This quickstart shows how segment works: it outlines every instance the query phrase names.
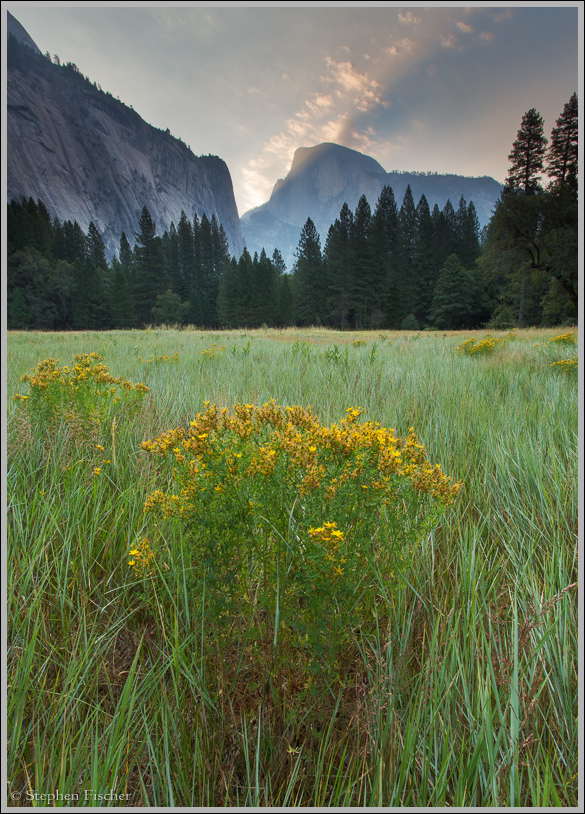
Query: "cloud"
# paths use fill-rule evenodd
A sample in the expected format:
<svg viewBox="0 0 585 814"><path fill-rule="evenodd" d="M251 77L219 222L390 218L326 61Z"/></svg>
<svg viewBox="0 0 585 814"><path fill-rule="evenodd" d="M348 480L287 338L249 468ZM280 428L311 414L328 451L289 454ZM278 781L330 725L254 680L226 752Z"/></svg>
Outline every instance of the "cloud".
<svg viewBox="0 0 585 814"><path fill-rule="evenodd" d="M476 30L475 29L472 25L467 24L463 22L457 22L456 26L457 26L458 29L464 33L471 33Z"/></svg>
<svg viewBox="0 0 585 814"><path fill-rule="evenodd" d="M514 13L512 9L509 8L497 14L493 18L495 22L501 22L505 20L510 19L514 17Z"/></svg>
<svg viewBox="0 0 585 814"><path fill-rule="evenodd" d="M377 134L371 124L363 129L355 126L356 113L363 114L379 108L388 108L391 104L383 98L383 86L374 78L358 70L352 62L326 57L324 74L320 77L321 87L308 94L296 112L283 121L279 130L266 140L258 156L248 162L241 172L246 192L246 200L242 202L243 210L260 204L268 198L273 185L272 179L282 172L283 165L290 164L296 149L300 146L312 146L324 142L333 142L366 152L375 148ZM412 40L402 41L403 48L413 46Z"/></svg>
<svg viewBox="0 0 585 814"><path fill-rule="evenodd" d="M402 23L407 24L417 24L421 22L421 18L409 11L407 12L401 12L398 14L398 18Z"/></svg>
<svg viewBox="0 0 585 814"><path fill-rule="evenodd" d="M330 75L321 77L326 82L337 85L335 92L338 97L351 94L355 106L363 113L378 105L387 106L380 94L382 87L377 81L357 71L351 62L339 62L328 56L326 60Z"/></svg>
<svg viewBox="0 0 585 814"><path fill-rule="evenodd" d="M390 46L385 49L385 53L391 56L396 56L402 53L412 53L415 46L415 42L409 38L403 38L394 45Z"/></svg>
<svg viewBox="0 0 585 814"><path fill-rule="evenodd" d="M441 46L447 48L455 48L457 44L457 39L452 33L450 35L441 39Z"/></svg>
<svg viewBox="0 0 585 814"><path fill-rule="evenodd" d="M486 42L490 42L493 41L494 37L493 33L489 32L482 32L480 35L480 39L481 39Z"/></svg>

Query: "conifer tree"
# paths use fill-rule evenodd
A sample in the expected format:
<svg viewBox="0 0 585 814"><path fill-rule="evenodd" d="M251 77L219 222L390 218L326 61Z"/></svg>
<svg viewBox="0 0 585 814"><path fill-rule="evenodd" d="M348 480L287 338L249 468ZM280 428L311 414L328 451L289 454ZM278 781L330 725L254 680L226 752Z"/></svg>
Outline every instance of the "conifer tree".
<svg viewBox="0 0 585 814"><path fill-rule="evenodd" d="M312 220L308 218L301 232L296 254L294 269L296 296L295 302L299 324L304 325L314 325L323 324L324 308L324 285L323 264L320 239Z"/></svg>
<svg viewBox="0 0 585 814"><path fill-rule="evenodd" d="M281 253L279 249L275 248L272 255L272 262L275 268L278 275L286 274L286 265Z"/></svg>
<svg viewBox="0 0 585 814"><path fill-rule="evenodd" d="M439 329L449 329L453 330L469 328L473 321L473 294L471 280L456 254L451 254L442 266L435 288L430 315L431 323Z"/></svg>
<svg viewBox="0 0 585 814"><path fill-rule="evenodd" d="M353 280L353 266L350 249L351 232L353 220L353 214L345 202L340 211L339 218L330 226L323 255L327 289L327 309L328 319L335 325L344 330L348 327L349 323L350 310L352 306Z"/></svg>
<svg viewBox="0 0 585 814"><path fill-rule="evenodd" d="M547 164L546 171L548 176L554 180L554 184L560 187L566 186L571 191L577 192L578 152L578 98L574 92L569 101L564 107L563 112L556 122L556 127L552 129L550 144L547 155Z"/></svg>
<svg viewBox="0 0 585 814"><path fill-rule="evenodd" d="M414 307L411 311L420 325L426 321L431 303L436 279L433 254L434 246L434 237L433 222L426 196L422 194L417 206L416 232L417 236L415 255L413 265L413 289L415 293Z"/></svg>
<svg viewBox="0 0 585 814"><path fill-rule="evenodd" d="M153 319L152 308L157 296L165 292L168 287L168 282L161 240L156 234L156 226L146 206L142 211L139 223L139 231L136 236L134 282L134 292L136 316L139 323L152 323Z"/></svg>
<svg viewBox="0 0 585 814"><path fill-rule="evenodd" d="M405 316L415 311L418 297L414 265L417 246L417 217L416 208L410 185L408 184L399 213L399 237L395 254L395 269L397 286L401 305L401 314Z"/></svg>
<svg viewBox="0 0 585 814"><path fill-rule="evenodd" d="M289 327L294 325L294 300L290 284L291 275L284 273L279 278L279 287L278 302L275 323L277 327Z"/></svg>
<svg viewBox="0 0 585 814"><path fill-rule="evenodd" d="M372 218L370 206L365 195L361 195L352 220L350 232L350 254L353 274L352 285L352 307L354 324L354 328L370 328L373 307L380 307L382 296L382 281L376 271L375 259L371 239Z"/></svg>
<svg viewBox="0 0 585 814"><path fill-rule="evenodd" d="M377 203L372 222L372 240L374 256L379 272L383 279L381 311L382 323L385 327L395 328L399 326L401 317L401 307L397 282L397 274L400 268L400 227L396 202L392 188L387 184L382 190Z"/></svg>
<svg viewBox="0 0 585 814"><path fill-rule="evenodd" d="M177 229L178 241L178 277L176 285L176 293L183 299L188 299L191 291L193 281L195 280L195 254L193 238L193 228L184 211L182 210Z"/></svg>
<svg viewBox="0 0 585 814"><path fill-rule="evenodd" d="M517 193L532 195L541 190L540 176L543 171L543 163L548 141L544 135L544 121L536 109L532 107L523 117L512 151L508 157L511 163L504 191L506 194Z"/></svg>

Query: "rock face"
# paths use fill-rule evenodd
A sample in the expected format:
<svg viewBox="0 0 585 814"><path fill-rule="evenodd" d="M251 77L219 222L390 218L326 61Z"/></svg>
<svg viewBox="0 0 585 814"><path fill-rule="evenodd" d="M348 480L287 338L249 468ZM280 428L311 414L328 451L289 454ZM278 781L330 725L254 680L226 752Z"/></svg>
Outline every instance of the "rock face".
<svg viewBox="0 0 585 814"><path fill-rule="evenodd" d="M462 195L468 204L473 201L481 226L485 225L490 219L495 204L503 187L491 177L472 178L454 175L432 175L413 173L387 173L377 161L356 151L335 144L325 143L309 148L300 148L295 153L290 172L284 180L278 180L267 203L244 214L241 220L245 243L252 254L264 247L270 256L274 248L279 248L290 271L301 231L308 217L312 219L321 237L322 248L325 243L329 226L335 221L344 202L354 211L361 195L365 195L374 210L383 187L388 184L392 188L399 209L406 189L410 185L416 205L423 193L426 197L431 211L436 203L441 210L449 199L456 210Z"/></svg>
<svg viewBox="0 0 585 814"><path fill-rule="evenodd" d="M76 220L85 232L92 219L102 235L109 258L119 249L120 234L124 231L132 245L142 209L147 205L161 235L173 222L177 225L183 209L189 218L214 215L225 230L231 253L239 256L243 248L242 234L229 171L224 161L215 156L196 157L183 142L148 124L133 110L85 79L74 66L59 66L44 57L21 25L8 13L7 144L7 201L25 196L43 200L52 216L62 220Z"/></svg>

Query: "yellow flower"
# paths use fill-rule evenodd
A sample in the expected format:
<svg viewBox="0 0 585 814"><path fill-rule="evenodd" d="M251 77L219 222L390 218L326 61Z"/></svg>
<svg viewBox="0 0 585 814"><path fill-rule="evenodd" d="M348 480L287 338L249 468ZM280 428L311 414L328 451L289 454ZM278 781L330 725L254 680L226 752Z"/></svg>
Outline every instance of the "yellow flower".
<svg viewBox="0 0 585 814"><path fill-rule="evenodd" d="M96 475L100 475L101 469L100 467L96 467L94 470L94 474Z"/></svg>

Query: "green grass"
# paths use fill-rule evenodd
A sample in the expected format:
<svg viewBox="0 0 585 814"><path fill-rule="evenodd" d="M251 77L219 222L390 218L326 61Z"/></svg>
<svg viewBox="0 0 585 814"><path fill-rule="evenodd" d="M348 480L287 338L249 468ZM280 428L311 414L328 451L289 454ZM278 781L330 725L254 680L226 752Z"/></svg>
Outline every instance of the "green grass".
<svg viewBox="0 0 585 814"><path fill-rule="evenodd" d="M27 390L19 379L49 355L67 364L74 353L98 351L112 373L151 388L139 414L106 426L98 439L110 461L99 477L78 429L63 425L50 437L35 440L15 401L8 406L8 805L32 805L32 795L71 794L70 805L192 806L577 806L577 377L550 364L576 352L549 340L564 330L521 331L486 357L469 357L455 351L464 339L485 333L339 333L317 330L208 332L164 330L70 334L12 333L8 334L8 396ZM403 438L413 426L430 460L465 485L455 508L422 544L398 590L379 584L380 602L368 630L355 630L355 641L340 665L340 681L308 675L284 654L282 673L270 676L242 630L228 642L210 641L204 613L196 615L186 573L164 574L158 603L148 602L126 562L137 535L145 534L144 500L155 486L157 469L139 443L192 419L206 401L227 407L239 402L261 404L273 397L278 404L310 406L324 424L337 422L353 405ZM112 801L97 797L111 791L119 796Z"/></svg>

